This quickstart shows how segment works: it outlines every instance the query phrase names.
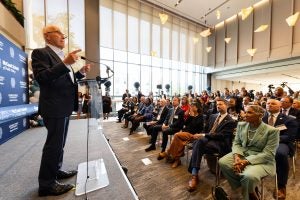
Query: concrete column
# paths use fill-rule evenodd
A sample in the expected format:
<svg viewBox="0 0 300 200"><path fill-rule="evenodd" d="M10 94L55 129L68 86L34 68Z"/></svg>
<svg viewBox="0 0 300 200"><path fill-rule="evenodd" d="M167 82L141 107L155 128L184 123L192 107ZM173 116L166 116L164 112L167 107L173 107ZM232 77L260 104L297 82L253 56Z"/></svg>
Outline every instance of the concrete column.
<svg viewBox="0 0 300 200"><path fill-rule="evenodd" d="M86 58L91 60L93 61L100 62L100 34L99 28L100 24L99 22L100 20L99 15L100 17L99 8L99 1L97 0L86 0L85 3L85 46ZM91 71L87 74L87 78L89 78L93 79L97 76L100 76L100 68L99 64L95 63L94 62L92 68L91 66ZM89 63L89 61L86 62Z"/></svg>

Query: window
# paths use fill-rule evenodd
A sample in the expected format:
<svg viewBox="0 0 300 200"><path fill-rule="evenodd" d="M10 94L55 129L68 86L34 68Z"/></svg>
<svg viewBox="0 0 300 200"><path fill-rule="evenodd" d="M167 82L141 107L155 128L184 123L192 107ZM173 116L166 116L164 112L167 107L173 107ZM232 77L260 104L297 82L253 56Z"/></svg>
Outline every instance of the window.
<svg viewBox="0 0 300 200"><path fill-rule="evenodd" d="M100 28L100 42L101 46L106 47L112 48L113 35L112 28L112 1L108 0L101 0L100 13L100 27L105 27L105 30L104 28Z"/></svg>
<svg viewBox="0 0 300 200"><path fill-rule="evenodd" d="M155 91L156 92L158 91L157 86L158 85L162 85L162 70L161 68L153 67L152 68L152 91L155 95Z"/></svg>
<svg viewBox="0 0 300 200"><path fill-rule="evenodd" d="M134 83L137 82L139 82L141 86L140 79L140 65L130 64L128 64L128 87L129 91L135 91Z"/></svg>
<svg viewBox="0 0 300 200"><path fill-rule="evenodd" d="M124 76L124 74L127 74L127 63L115 62L114 63L114 78L113 76L114 82L114 96L121 96L124 92L125 89L128 88L127 81L127 76Z"/></svg>
<svg viewBox="0 0 300 200"><path fill-rule="evenodd" d="M151 85L151 67L149 66L143 66L142 64L141 69L142 69L141 72L141 91L143 91L143 93L148 94L151 90L152 92Z"/></svg>

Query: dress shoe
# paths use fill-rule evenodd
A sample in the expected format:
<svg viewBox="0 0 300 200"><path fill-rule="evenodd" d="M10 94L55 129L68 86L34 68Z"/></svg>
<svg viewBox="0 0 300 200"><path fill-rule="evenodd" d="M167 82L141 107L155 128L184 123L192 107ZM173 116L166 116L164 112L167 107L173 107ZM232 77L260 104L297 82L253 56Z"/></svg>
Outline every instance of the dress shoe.
<svg viewBox="0 0 300 200"><path fill-rule="evenodd" d="M176 159L172 165L172 168L177 168L180 164L181 166L181 160L180 159Z"/></svg>
<svg viewBox="0 0 300 200"><path fill-rule="evenodd" d="M148 152L152 150L156 150L156 147L152 145L149 146L149 147L144 150L147 152Z"/></svg>
<svg viewBox="0 0 300 200"><path fill-rule="evenodd" d="M57 179L66 179L76 175L77 174L77 170L73 170L67 171L59 170L57 174Z"/></svg>
<svg viewBox="0 0 300 200"><path fill-rule="evenodd" d="M193 174L190 180L189 179L188 191L191 192L195 191L199 181L198 176L194 175Z"/></svg>
<svg viewBox="0 0 300 200"><path fill-rule="evenodd" d="M129 135L131 135L135 132L133 130L130 130Z"/></svg>
<svg viewBox="0 0 300 200"><path fill-rule="evenodd" d="M120 123L122 122L118 120L117 122L116 120L116 123Z"/></svg>
<svg viewBox="0 0 300 200"><path fill-rule="evenodd" d="M279 190L278 188L277 196L278 200L282 200L286 199L286 188L280 188Z"/></svg>
<svg viewBox="0 0 300 200"><path fill-rule="evenodd" d="M249 193L249 200L260 200L260 199L256 191L252 193Z"/></svg>
<svg viewBox="0 0 300 200"><path fill-rule="evenodd" d="M161 160L165 158L167 155L167 153L166 152L163 152L159 153L159 154L157 158L157 160Z"/></svg>
<svg viewBox="0 0 300 200"><path fill-rule="evenodd" d="M124 125L120 128L128 128L128 126Z"/></svg>
<svg viewBox="0 0 300 200"><path fill-rule="evenodd" d="M56 181L50 187L40 188L39 189L39 196L55 196L63 194L69 191L75 187L74 185L70 184L63 184Z"/></svg>

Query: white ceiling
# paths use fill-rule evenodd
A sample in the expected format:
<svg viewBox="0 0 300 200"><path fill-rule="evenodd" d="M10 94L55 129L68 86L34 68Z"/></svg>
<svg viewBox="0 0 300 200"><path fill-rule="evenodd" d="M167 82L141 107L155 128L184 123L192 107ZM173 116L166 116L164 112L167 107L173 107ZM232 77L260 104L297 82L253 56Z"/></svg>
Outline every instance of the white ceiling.
<svg viewBox="0 0 300 200"><path fill-rule="evenodd" d="M182 0L178 6L174 6L178 0L141 0L143 1L147 1L164 8L177 14L196 22L201 24L205 24L210 27L211 27L240 12L241 8L246 8L262 0ZM217 19L216 14L217 9L222 13L220 19Z"/></svg>
<svg viewBox="0 0 300 200"><path fill-rule="evenodd" d="M246 8L257 3L262 0L182 0L180 4L176 7L174 6L178 0L139 0L142 1L146 1L154 4L158 6L191 20L204 25L211 27L223 21L240 12L241 8ZM286 65L282 67L278 67L275 69L271 67L265 70L258 69L250 73L242 73L238 72L233 75L217 76L217 78L225 80L234 81L238 81L251 83L265 85L273 84L278 85L284 82L288 82L288 84L294 87L298 90L300 89L300 64L295 65ZM220 10L221 14L221 18L218 20L216 16L216 10Z"/></svg>

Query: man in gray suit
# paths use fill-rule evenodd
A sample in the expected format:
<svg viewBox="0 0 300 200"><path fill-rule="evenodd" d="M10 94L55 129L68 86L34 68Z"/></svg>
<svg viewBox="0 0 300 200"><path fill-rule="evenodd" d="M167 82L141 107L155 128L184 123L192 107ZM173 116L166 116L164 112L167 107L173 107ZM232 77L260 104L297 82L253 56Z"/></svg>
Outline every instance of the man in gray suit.
<svg viewBox="0 0 300 200"><path fill-rule="evenodd" d="M80 79L84 77L86 72L89 71L90 66L88 65L84 66L81 70L75 73L74 72L71 65L75 63L79 58L76 54L82 50L76 50L70 53L65 58L63 50L66 37L57 26L50 25L43 28L43 34L46 44L46 48L35 49L32 53L32 66L35 77L40 86L39 109L39 113L43 118L46 127L48 132L46 141L43 150L39 174L39 196L58 195L65 193L72 189L74 186L70 184L62 184L56 180L68 178L74 176L77 172L76 170L68 171L61 170L63 160L64 148L68 131L69 117L72 113L72 111L76 111L78 107L78 91L76 79Z"/></svg>

